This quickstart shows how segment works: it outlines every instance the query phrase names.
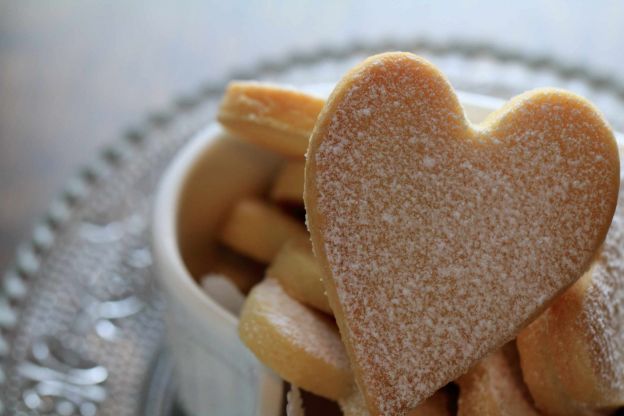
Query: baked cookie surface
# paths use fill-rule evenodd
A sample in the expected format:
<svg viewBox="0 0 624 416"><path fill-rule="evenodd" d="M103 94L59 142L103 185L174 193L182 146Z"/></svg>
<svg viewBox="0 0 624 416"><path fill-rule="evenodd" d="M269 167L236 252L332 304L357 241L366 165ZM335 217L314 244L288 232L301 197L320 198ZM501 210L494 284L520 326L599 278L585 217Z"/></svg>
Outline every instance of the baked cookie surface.
<svg viewBox="0 0 624 416"><path fill-rule="evenodd" d="M458 379L460 392L458 402L458 416L536 416L540 415L534 407L532 399L523 381L517 349L514 342L510 342L477 363L469 372Z"/></svg>
<svg viewBox="0 0 624 416"><path fill-rule="evenodd" d="M317 395L336 401L349 393L353 387L353 378L346 353L335 325L327 316L307 307L290 297L276 280L267 278L254 287L246 299L241 312L238 329L241 340L256 356L259 360L276 372L285 380Z"/></svg>
<svg viewBox="0 0 624 416"><path fill-rule="evenodd" d="M605 236L616 205L619 183L619 159L613 133L593 106L578 96L559 90L538 90L516 97L477 127L469 123L450 84L439 71L424 59L405 53L389 53L372 57L350 71L338 84L321 113L311 137L306 165L305 202L314 251L324 272L328 297L341 331L359 387L373 416L404 414L442 386L465 372L484 355L510 340L554 298L584 273Z"/></svg>
<svg viewBox="0 0 624 416"><path fill-rule="evenodd" d="M620 192L618 206L605 241L595 261L589 271L561 296L535 321L519 334L518 341L527 382L538 406L551 415L589 414L589 410L606 409L624 406L624 193ZM550 384L544 388L545 380L551 380Z"/></svg>

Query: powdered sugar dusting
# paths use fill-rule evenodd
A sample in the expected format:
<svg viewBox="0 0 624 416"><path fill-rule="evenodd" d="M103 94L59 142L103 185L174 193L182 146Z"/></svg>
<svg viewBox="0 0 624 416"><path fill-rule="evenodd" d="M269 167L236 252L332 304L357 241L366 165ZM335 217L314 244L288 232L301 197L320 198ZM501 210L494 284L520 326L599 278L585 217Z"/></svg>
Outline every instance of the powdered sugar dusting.
<svg viewBox="0 0 624 416"><path fill-rule="evenodd" d="M349 369L349 362L335 324L322 314L300 303L289 296L275 279L267 278L253 289L254 298L264 306L262 310L263 315L282 336L303 351L328 363L338 368ZM256 328L246 326L245 331L251 337ZM261 333L257 336L262 337L266 335Z"/></svg>
<svg viewBox="0 0 624 416"><path fill-rule="evenodd" d="M598 388L604 392L606 396L624 398L624 193L621 189L617 210L600 255L592 269L592 280L584 297L578 324L586 335L594 371L600 384Z"/></svg>
<svg viewBox="0 0 624 416"><path fill-rule="evenodd" d="M286 406L286 416L305 416L305 411L303 406L303 402L299 388L291 383L290 389L286 396L287 403Z"/></svg>
<svg viewBox="0 0 624 416"><path fill-rule="evenodd" d="M458 415L476 415L481 414L490 406L497 409L501 415L511 415L540 416L532 403L532 399L528 390L524 383L515 343L511 342L484 358L465 375L459 378L458 382L460 389L460 394L458 402Z"/></svg>
<svg viewBox="0 0 624 416"><path fill-rule="evenodd" d="M343 315L340 327L351 345L352 361L357 367L365 393L383 415L402 414L467 369L477 360L512 337L542 304L575 280L587 266L608 225L617 193L617 164L608 130L593 109L566 94L550 91L517 100L490 128L473 129L465 120L448 83L425 63L401 54L401 58L379 59L354 75L344 95L335 97L329 110L324 111L315 134L319 144L310 157L314 158L316 201L313 207L321 220L317 224L324 243L322 249L330 267Z"/></svg>

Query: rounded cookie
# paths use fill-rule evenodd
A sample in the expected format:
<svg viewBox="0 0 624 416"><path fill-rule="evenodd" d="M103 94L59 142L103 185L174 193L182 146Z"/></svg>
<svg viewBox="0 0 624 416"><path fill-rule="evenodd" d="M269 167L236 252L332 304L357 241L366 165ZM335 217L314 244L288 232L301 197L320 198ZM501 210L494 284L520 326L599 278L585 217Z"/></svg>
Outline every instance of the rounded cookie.
<svg viewBox="0 0 624 416"><path fill-rule="evenodd" d="M583 411L588 409L613 408L624 405L624 194L621 191L617 210L605 241L590 270L559 298L534 322L518 335L518 344L527 383L538 405L553 414L572 414L568 406L557 404L563 402ZM542 378L550 378L559 387L554 391L541 389Z"/></svg>
<svg viewBox="0 0 624 416"><path fill-rule="evenodd" d="M221 229L220 238L221 242L236 251L262 263L269 263L281 249L282 245L292 238L306 238L308 234L302 224L279 209L261 200L250 198L239 201L233 208Z"/></svg>
<svg viewBox="0 0 624 416"><path fill-rule="evenodd" d="M228 84L217 115L219 122L236 135L253 143L288 157L303 159L308 143L308 139L317 117L324 103L323 99L289 88L265 83L237 81Z"/></svg>
<svg viewBox="0 0 624 416"><path fill-rule="evenodd" d="M257 358L287 381L320 396L335 400L348 394L352 390L353 379L348 360L336 326L326 315L319 313L290 297L276 280L268 278L252 289L245 302L239 318L239 335L244 344L255 354Z"/></svg>
<svg viewBox="0 0 624 416"><path fill-rule="evenodd" d="M469 372L458 379L460 391L458 402L458 416L539 416L538 411L534 408L531 397L523 381L516 346L510 342L501 349L494 352L475 365Z"/></svg>
<svg viewBox="0 0 624 416"><path fill-rule="evenodd" d="M520 333L517 339L517 344L521 360L521 367L524 381L530 392L536 407L543 413L547 415L558 416L598 416L606 414L589 408L572 400L561 383L554 367L553 358L548 339L545 323L542 315Z"/></svg>
<svg viewBox="0 0 624 416"><path fill-rule="evenodd" d="M296 299L306 304L329 314L333 314L327 299L322 281L322 272L312 252L309 236L292 239L285 243L273 260L266 272L267 276L275 278L279 281L287 292Z"/></svg>

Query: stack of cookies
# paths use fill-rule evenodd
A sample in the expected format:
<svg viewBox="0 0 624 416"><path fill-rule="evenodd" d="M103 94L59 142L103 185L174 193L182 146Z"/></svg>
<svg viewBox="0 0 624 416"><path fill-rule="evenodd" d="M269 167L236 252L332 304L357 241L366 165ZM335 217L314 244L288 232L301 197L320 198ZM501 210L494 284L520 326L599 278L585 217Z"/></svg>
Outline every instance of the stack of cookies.
<svg viewBox="0 0 624 416"><path fill-rule="evenodd" d="M369 58L344 76L327 101L289 88L253 82L233 82L227 89L217 118L235 136L283 155L283 163L265 197L239 200L222 223L219 256L213 262L213 272L230 280L246 297L240 315L239 336L257 358L294 386L338 403L344 415L610 415L624 404L624 214L617 210L620 176L618 149L612 131L597 110L584 99L562 90L534 90L513 99L478 126L470 124L448 80L429 62L408 53L388 53Z"/></svg>

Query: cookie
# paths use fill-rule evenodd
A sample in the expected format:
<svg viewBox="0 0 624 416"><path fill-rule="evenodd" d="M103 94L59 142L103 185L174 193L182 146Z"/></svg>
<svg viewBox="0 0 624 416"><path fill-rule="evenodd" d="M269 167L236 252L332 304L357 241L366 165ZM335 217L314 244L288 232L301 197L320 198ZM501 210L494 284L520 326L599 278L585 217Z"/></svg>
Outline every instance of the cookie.
<svg viewBox="0 0 624 416"><path fill-rule="evenodd" d="M329 399L336 400L348 394L353 387L353 377L347 356L336 326L327 316L303 305L288 295L276 280L267 278L253 288L246 300L240 315L239 326L239 334L242 341L255 355L263 363L273 370L285 380L310 392Z"/></svg>
<svg viewBox="0 0 624 416"><path fill-rule="evenodd" d="M299 206L303 205L303 197L304 175L305 165L304 161L288 161L280 170L272 186L270 193L270 198L274 201L291 205L295 205Z"/></svg>
<svg viewBox="0 0 624 416"><path fill-rule="evenodd" d="M553 415L573 414L573 410L582 415L589 409L600 409L624 406L624 193L620 192L619 202L612 224L602 248L589 271L558 299L534 322L518 335L518 344L526 380L538 406ZM550 380L548 387L543 385Z"/></svg>
<svg viewBox="0 0 624 416"><path fill-rule="evenodd" d="M444 390L440 390L422 403L415 409L409 412L407 416L452 416L450 398ZM370 413L367 410L363 395L357 389L348 396L339 400L338 401L344 416L369 416Z"/></svg>
<svg viewBox="0 0 624 416"><path fill-rule="evenodd" d="M307 237L293 239L284 244L269 266L266 275L277 279L281 284L289 295L307 305L311 306L328 314L333 314L327 299L322 281L322 272L312 252L309 237Z"/></svg>
<svg viewBox="0 0 624 416"><path fill-rule="evenodd" d="M303 406L303 402L301 392L298 387L291 384L290 389L286 395L286 407L285 411L287 416L305 416L305 410Z"/></svg>
<svg viewBox="0 0 624 416"><path fill-rule="evenodd" d="M572 93L553 89L536 90L516 97L476 127L468 121L449 82L431 63L409 53L388 53L369 58L344 76L324 106L311 137L306 164L304 200L315 254L322 269L328 298L338 323L358 384L373 415L401 415L466 371L480 359L509 341L556 297L587 270L608 229L615 208L619 186L619 159L613 133L593 105Z"/></svg>
<svg viewBox="0 0 624 416"><path fill-rule="evenodd" d="M236 251L262 263L269 263L275 256L285 242L293 238L307 238L308 234L302 224L277 208L257 199L250 198L239 201L232 209L220 233L220 240L226 245Z"/></svg>
<svg viewBox="0 0 624 416"><path fill-rule="evenodd" d="M559 380L558 376L554 369L553 356L547 339L546 326L539 322L544 318L541 316L522 332L517 339L517 343L521 358L521 366L524 380L538 409L546 415L559 416L596 416L605 414L586 407L572 400Z"/></svg>
<svg viewBox="0 0 624 416"><path fill-rule="evenodd" d="M516 345L512 342L478 362L469 372L458 379L460 391L458 402L458 416L540 416L533 405L531 397L523 381Z"/></svg>
<svg viewBox="0 0 624 416"><path fill-rule="evenodd" d="M289 88L258 82L244 82L238 81L229 83L217 114L217 119L224 127L235 135L255 144L285 156L292 158L303 159L308 145L308 139L320 111L324 103L323 99Z"/></svg>

